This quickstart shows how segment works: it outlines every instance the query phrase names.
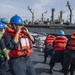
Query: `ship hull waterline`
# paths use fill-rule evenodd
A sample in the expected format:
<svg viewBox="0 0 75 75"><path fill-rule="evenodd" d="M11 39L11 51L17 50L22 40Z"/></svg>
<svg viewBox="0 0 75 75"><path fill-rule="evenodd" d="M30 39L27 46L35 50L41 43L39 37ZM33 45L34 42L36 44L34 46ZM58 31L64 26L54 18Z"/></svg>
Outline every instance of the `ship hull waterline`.
<svg viewBox="0 0 75 75"><path fill-rule="evenodd" d="M42 26L38 25L40 26L29 25L25 25L29 30L31 32L35 32L39 33L42 32L50 34L58 34L59 29L60 30L64 30L65 34L68 35L72 35L73 33L74 31L75 33L75 26Z"/></svg>

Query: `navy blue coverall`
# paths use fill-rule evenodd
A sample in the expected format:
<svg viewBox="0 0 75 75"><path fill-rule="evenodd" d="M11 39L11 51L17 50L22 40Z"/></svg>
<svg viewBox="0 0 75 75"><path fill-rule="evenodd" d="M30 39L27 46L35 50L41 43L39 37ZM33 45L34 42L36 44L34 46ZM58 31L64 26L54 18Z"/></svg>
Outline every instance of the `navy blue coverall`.
<svg viewBox="0 0 75 75"><path fill-rule="evenodd" d="M31 57L22 57L14 58L10 57L9 64L10 70L12 74L13 75L36 75L35 70L33 66L33 64L30 58ZM6 34L8 35L5 35L4 39L5 41L6 47L13 50L17 48L18 47L18 43L15 43L11 35L10 34Z"/></svg>
<svg viewBox="0 0 75 75"><path fill-rule="evenodd" d="M5 58L6 57L1 57L1 55L3 56L5 55L3 54L4 55L1 54L0 54L0 75L6 75L6 67ZM2 51L5 47L4 39L1 39L0 42L0 48Z"/></svg>

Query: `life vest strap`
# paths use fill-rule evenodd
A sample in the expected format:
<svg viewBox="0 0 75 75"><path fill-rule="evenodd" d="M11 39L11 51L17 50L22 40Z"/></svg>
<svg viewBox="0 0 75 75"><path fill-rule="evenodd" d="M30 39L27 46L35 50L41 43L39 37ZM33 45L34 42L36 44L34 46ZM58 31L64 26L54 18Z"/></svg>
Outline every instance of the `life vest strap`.
<svg viewBox="0 0 75 75"><path fill-rule="evenodd" d="M65 48L65 46L59 47L61 46L58 46L54 48Z"/></svg>
<svg viewBox="0 0 75 75"><path fill-rule="evenodd" d="M21 52L27 51L26 52L30 49L23 49L25 50L18 50Z"/></svg>
<svg viewBox="0 0 75 75"><path fill-rule="evenodd" d="M69 46L66 48L70 49L75 50L75 47Z"/></svg>
<svg viewBox="0 0 75 75"><path fill-rule="evenodd" d="M50 46L53 44L48 43L47 46L51 45Z"/></svg>
<svg viewBox="0 0 75 75"><path fill-rule="evenodd" d="M75 44L71 45L73 44L67 46L71 46L75 47Z"/></svg>
<svg viewBox="0 0 75 75"><path fill-rule="evenodd" d="M15 59L24 60L26 61L29 57L30 56L22 56L18 57L15 58L11 57L10 58L11 60Z"/></svg>

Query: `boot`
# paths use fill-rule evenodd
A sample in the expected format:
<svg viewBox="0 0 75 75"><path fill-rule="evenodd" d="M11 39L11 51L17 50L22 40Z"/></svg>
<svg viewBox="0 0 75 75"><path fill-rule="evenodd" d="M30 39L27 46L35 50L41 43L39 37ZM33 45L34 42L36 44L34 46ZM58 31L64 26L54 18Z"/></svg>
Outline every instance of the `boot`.
<svg viewBox="0 0 75 75"><path fill-rule="evenodd" d="M68 74L63 74L66 75Z"/></svg>
<svg viewBox="0 0 75 75"><path fill-rule="evenodd" d="M74 75L74 73L70 73L70 75Z"/></svg>
<svg viewBox="0 0 75 75"><path fill-rule="evenodd" d="M53 74L53 70L51 68L49 71L50 74Z"/></svg>
<svg viewBox="0 0 75 75"><path fill-rule="evenodd" d="M46 59L42 62L45 64L46 63Z"/></svg>

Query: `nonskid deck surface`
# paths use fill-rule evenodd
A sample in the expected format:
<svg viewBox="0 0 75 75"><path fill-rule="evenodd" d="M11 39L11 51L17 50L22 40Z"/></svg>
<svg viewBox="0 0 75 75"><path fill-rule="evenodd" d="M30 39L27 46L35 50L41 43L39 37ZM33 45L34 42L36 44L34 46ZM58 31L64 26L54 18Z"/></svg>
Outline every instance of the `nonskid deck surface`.
<svg viewBox="0 0 75 75"><path fill-rule="evenodd" d="M45 64L43 63L44 57L44 53L39 50L38 48L34 48L34 52L31 56L32 62L33 60L34 65L37 75L50 75L49 72L49 65L50 57L47 58L47 63ZM51 75L64 75L62 73L58 72L61 68L61 64L57 63L54 68L53 70L53 74Z"/></svg>
<svg viewBox="0 0 75 75"><path fill-rule="evenodd" d="M52 74L49 74L49 65L50 57L47 58L47 63L45 65L43 62L44 57L44 53L39 50L38 48L34 48L34 52L31 56L31 59L33 62L37 75L50 75ZM64 74L59 72L59 71L61 68L61 64L60 63L56 63L55 67L54 65L53 74L52 75L62 75ZM9 72L7 75L11 75ZM68 75L69 75L69 74L68 73Z"/></svg>

